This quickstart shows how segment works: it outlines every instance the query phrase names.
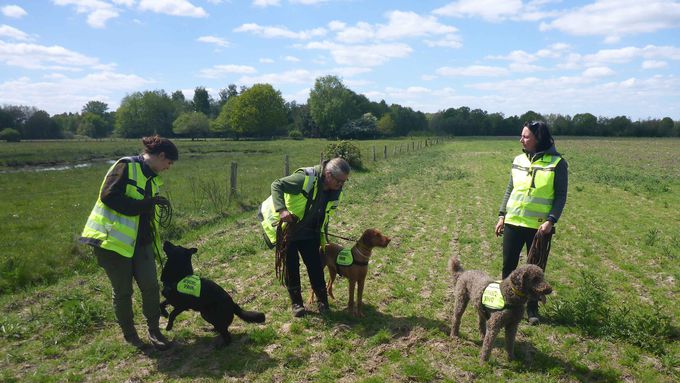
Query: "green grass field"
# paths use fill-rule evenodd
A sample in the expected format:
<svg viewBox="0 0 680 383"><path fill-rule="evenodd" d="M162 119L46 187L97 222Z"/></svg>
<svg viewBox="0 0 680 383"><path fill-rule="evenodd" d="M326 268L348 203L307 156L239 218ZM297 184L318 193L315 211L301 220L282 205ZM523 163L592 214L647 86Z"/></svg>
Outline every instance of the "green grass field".
<svg viewBox="0 0 680 383"><path fill-rule="evenodd" d="M108 165L104 162L64 172L0 173L0 241L3 245L0 306L0 381L66 382L73 381L413 382L446 381L616 382L620 381L669 382L680 380L680 345L679 338L680 221L676 218L680 200L680 142L676 139L557 139L558 148L570 162L570 188L567 206L557 229L546 274L555 291L542 311L547 316L539 327L520 326L516 344L517 361L506 361L501 332L488 365L478 365L480 342L472 309L465 312L460 340L449 339L452 287L445 267L451 254L458 255L467 269L480 269L499 277L501 268L501 241L492 234L512 158L520 151L517 139L482 139L451 139L437 145L393 156L393 147L407 141L360 142L367 170L354 173L345 187L348 196L332 224L332 233L356 238L364 228L375 227L394 239L388 248L374 251L364 296L366 318L354 319L343 311L347 298L347 282L337 280L329 317L312 314L302 320L292 320L286 290L275 281L273 253L263 246L254 208L267 195L270 182L283 173L283 155L290 154L291 168L316 163L326 141L233 142L229 141L180 142L181 160L164 176L175 210L175 227L165 233L177 243L200 247L194 266L197 272L220 283L245 308L266 312L266 325L249 325L237 319L232 326L233 344L219 351L212 348L213 335L197 313L182 313L169 334L179 344L169 352L142 353L124 343L111 312L109 282L86 250L74 245ZM68 162L112 158L139 150L136 141L120 143L22 143L18 146L0 145L0 164L9 165L10 153L32 159L21 164L40 164L40 158L58 158L51 149L68 153ZM239 198L230 200L216 191L226 189L231 161L239 162ZM388 144L389 160L370 161L370 147ZM139 333L144 331L138 292L134 295ZM95 155L79 156L83 144ZM15 275L12 270L25 270L26 276Z"/></svg>

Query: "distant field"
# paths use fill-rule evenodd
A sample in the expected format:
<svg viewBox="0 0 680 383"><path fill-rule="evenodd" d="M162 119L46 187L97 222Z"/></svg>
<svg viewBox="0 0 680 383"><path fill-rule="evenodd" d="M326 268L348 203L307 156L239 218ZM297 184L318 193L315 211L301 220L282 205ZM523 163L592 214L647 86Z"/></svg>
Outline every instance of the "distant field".
<svg viewBox="0 0 680 383"><path fill-rule="evenodd" d="M75 244L94 202L106 171L113 161L121 157L140 153L142 149L141 139L130 140L21 142L17 143L0 143L0 218L0 242L8 248L0 257L0 293L30 284L53 281L65 273L81 272L93 264L83 257L84 248ZM181 236L185 231L252 208L267 197L271 180L284 174L284 156L289 155L290 170L319 163L321 153L329 142L324 140L284 141L231 141L217 140L201 141L177 140L181 159L167 172L162 175L165 182L163 193L171 199L174 210L173 225L164 233L173 238ZM412 140L363 142L359 143L366 161L372 161L373 145L381 158L385 144L389 147L391 158L397 145L404 155L408 144L412 144ZM232 199L229 193L231 162L238 163L237 196ZM69 167L76 167L64 170L44 170Z"/></svg>
<svg viewBox="0 0 680 383"><path fill-rule="evenodd" d="M170 233L178 243L200 247L194 269L224 286L244 307L267 313L265 326L248 325L237 319L232 327L234 343L222 351L212 350L213 335L197 313L182 313L170 335L180 344L171 352L143 354L124 344L113 318L108 280L85 250L72 245L91 208L107 165L103 163L73 170L0 174L0 219L4 284L22 262L31 262L27 272L34 272L49 284L0 295L0 381L77 381L402 382L486 382L509 381L546 382L674 382L680 380L680 286L680 219L680 139L557 139L558 149L570 163L570 194L554 240L546 277L556 291L541 312L547 317L539 327L520 326L516 347L517 362L506 361L501 333L488 365L478 366L480 343L472 310L463 315L462 340L449 339L452 287L445 266L452 253L458 255L467 269L480 269L499 277L501 269L501 240L493 237L493 227L513 156L520 152L517 138L449 139L445 143L392 157L392 147L407 141L360 142L365 158L373 146L390 145L388 160L367 161L367 171L354 173L346 186L347 197L331 227L333 233L356 238L364 228L376 227L394 239L388 248L374 251L364 296L367 317L355 320L342 311L347 301L347 281L337 281L331 315L326 318L313 314L299 321L291 318L287 292L275 279L273 254L263 246L253 209L268 193L269 183L282 173L284 153L291 154L291 168L316 163L326 141L242 142L180 142L181 160L164 176L175 208L177 227ZM217 210L208 197L213 176L226 188L231 160L239 163L240 200ZM137 152L137 143L130 141L125 153L114 153L115 144L87 143L99 159ZM136 291L135 305L140 334L143 321ZM0 143L0 156L6 164L6 152L19 150ZM40 147L38 156L50 153L52 143ZM66 150L79 160L77 148Z"/></svg>

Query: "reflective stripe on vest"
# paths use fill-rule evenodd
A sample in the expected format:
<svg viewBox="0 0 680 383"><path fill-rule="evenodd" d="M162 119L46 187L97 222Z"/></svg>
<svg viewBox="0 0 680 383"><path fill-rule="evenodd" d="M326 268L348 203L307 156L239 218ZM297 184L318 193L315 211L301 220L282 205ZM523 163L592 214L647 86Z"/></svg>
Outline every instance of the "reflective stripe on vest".
<svg viewBox="0 0 680 383"><path fill-rule="evenodd" d="M505 307L505 302L500 289L500 282L491 282L486 288L483 293L482 300L482 304L487 308L493 310L499 310Z"/></svg>
<svg viewBox="0 0 680 383"><path fill-rule="evenodd" d="M554 180L555 168L562 157L555 155L545 155L531 163L526 154L522 154L514 158L512 170L513 189L506 206L507 211L504 223L531 228L538 228L546 219L552 207L554 199Z"/></svg>
<svg viewBox="0 0 680 383"><path fill-rule="evenodd" d="M305 178L301 193L297 194L292 194L284 193L284 201L287 210L301 221L306 213L307 203L315 199L318 191L318 182L319 178L313 166L308 168L299 168L294 172L305 172ZM280 219L279 212L276 212L271 194L260 206L260 213L262 217L261 225L267 237L272 244L276 244L276 226ZM321 227L324 229L327 228L330 216L334 214L343 196L342 191L337 200L328 201L325 208L325 214L324 221ZM325 239L323 235L321 237L321 245L325 244Z"/></svg>
<svg viewBox="0 0 680 383"><path fill-rule="evenodd" d="M112 251L129 258L133 256L138 232L139 216L130 216L119 213L105 205L99 196L82 232L82 237L90 239L100 247ZM127 162L128 178L131 182L125 186L125 196L141 201L144 197L147 180L142 171L142 165L136 157L126 157L119 160L108 169L107 176L121 160ZM157 196L162 182L160 178L156 176L151 183L151 196ZM160 237L157 225L153 225L154 251L160 248ZM100 196L106 180L106 176L100 188L99 195ZM156 218L159 210L156 206Z"/></svg>
<svg viewBox="0 0 680 383"><path fill-rule="evenodd" d="M199 276L193 275L189 275L180 280L177 285L177 291L184 294L191 295L195 297L200 297L201 287L201 281Z"/></svg>

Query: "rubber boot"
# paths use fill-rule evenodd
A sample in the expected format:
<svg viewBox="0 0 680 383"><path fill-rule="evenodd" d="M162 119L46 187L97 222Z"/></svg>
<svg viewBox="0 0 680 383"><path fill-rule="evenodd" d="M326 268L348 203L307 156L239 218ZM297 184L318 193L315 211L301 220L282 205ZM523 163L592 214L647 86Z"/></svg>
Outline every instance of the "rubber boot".
<svg viewBox="0 0 680 383"><path fill-rule="evenodd" d="M530 300L527 304L527 319L529 324L532 325L538 325L540 321L538 313L538 301L532 301Z"/></svg>
<svg viewBox="0 0 680 383"><path fill-rule="evenodd" d="M292 303L292 311L293 317L299 318L305 316L306 312L304 306L300 287L294 288L288 290L289 295Z"/></svg>

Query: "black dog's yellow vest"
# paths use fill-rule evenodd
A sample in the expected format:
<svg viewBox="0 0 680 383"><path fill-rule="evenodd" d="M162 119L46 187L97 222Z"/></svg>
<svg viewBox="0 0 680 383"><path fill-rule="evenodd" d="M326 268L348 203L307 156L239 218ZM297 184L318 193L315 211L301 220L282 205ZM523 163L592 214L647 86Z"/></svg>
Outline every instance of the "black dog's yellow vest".
<svg viewBox="0 0 680 383"><path fill-rule="evenodd" d="M178 282L177 287L177 291L184 294L191 295L196 297L200 297L201 285L201 281L199 276L193 275L189 275Z"/></svg>

